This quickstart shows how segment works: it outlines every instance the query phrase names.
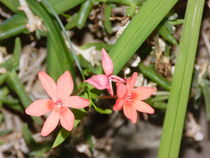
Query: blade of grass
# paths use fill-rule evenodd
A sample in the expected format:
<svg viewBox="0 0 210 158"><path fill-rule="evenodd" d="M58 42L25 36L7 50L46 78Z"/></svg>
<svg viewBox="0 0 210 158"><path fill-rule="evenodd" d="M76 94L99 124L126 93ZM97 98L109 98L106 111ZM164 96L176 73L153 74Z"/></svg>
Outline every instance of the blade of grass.
<svg viewBox="0 0 210 158"><path fill-rule="evenodd" d="M50 3L58 14L62 13L66 11L75 7L81 3L85 1L86 0L49 0ZM4 4L7 7L14 12L17 12L18 10L19 3L18 0L0 0L0 2Z"/></svg>
<svg viewBox="0 0 210 158"><path fill-rule="evenodd" d="M21 51L21 42L19 38L16 38L15 43L14 51L13 52L13 56L0 65L1 68L1 66L7 69L9 71L5 74L2 75L4 75L6 80L4 80L10 88L11 89L16 93L20 100L24 108L26 108L31 102L31 100L25 90L23 85L18 77L17 72L16 74L17 67L18 69L20 55ZM8 99L3 101L8 104L13 102L14 104L18 103L11 99L13 98L6 98ZM39 124L43 123L41 122L43 121L39 118L31 117ZM20 108L22 112L25 109Z"/></svg>
<svg viewBox="0 0 210 158"><path fill-rule="evenodd" d="M65 25L65 29L71 29L75 27L76 27L79 15L78 17L78 13L76 13L69 18L71 19L66 20L69 22Z"/></svg>
<svg viewBox="0 0 210 158"><path fill-rule="evenodd" d="M0 67L2 67L6 68L7 71L17 70L19 65L19 61L21 52L21 42L19 38L16 38L15 41L15 46L14 48L12 57L11 57L4 62L5 63L0 64Z"/></svg>
<svg viewBox="0 0 210 158"><path fill-rule="evenodd" d="M81 29L84 27L86 22L91 10L92 10L93 4L92 0L86 0L81 6L80 10L79 11L77 25L78 28Z"/></svg>
<svg viewBox="0 0 210 158"><path fill-rule="evenodd" d="M173 78L172 86L167 107L167 110L164 122L163 131L161 139L160 147L158 155L158 158L177 158L179 154L179 150L182 136L183 129L186 112L187 105L190 89L193 70L196 52L198 41L201 19L203 13L204 3L205 0L196 1L194 0L189 0L187 5L187 9L185 17L184 27L182 33L180 44L179 53L176 62L175 68L175 72Z"/></svg>
<svg viewBox="0 0 210 158"><path fill-rule="evenodd" d="M117 3L125 5L132 5L133 3L133 1L131 0L96 0L94 1L99 2L112 3Z"/></svg>
<svg viewBox="0 0 210 158"><path fill-rule="evenodd" d="M172 32L170 32L169 27L173 27L172 26L168 21L165 21L160 27L158 31L161 36L167 41L174 45L178 45L178 44L175 37L172 35Z"/></svg>
<svg viewBox="0 0 210 158"><path fill-rule="evenodd" d="M74 79L75 74L75 70L73 65L74 65L72 57L68 50L64 41L57 23L55 23L48 13L41 5L41 4L33 0L27 0L28 4L32 11L42 19L48 31L50 37L54 46L56 53L56 57L58 60L60 64L59 65L63 72L66 70L70 70L71 73ZM60 73L59 75L61 75Z"/></svg>
<svg viewBox="0 0 210 158"><path fill-rule="evenodd" d="M131 58L134 54L136 50L140 47L147 38L154 30L161 21L175 4L178 0L146 0L148 1L144 2L141 8L132 19L131 21L123 33L119 38L115 44L113 46L109 52L114 64L115 68L114 72L116 75Z"/></svg>
<svg viewBox="0 0 210 158"><path fill-rule="evenodd" d="M60 66L61 62L59 62L59 61L56 54L56 49L54 45L50 36L48 36L47 39L47 60L46 58L47 62L47 71L50 75L52 78L57 79L60 75L61 73L62 75L62 67Z"/></svg>
<svg viewBox="0 0 210 158"><path fill-rule="evenodd" d="M28 106L31 102L31 100L27 94L25 90L23 85L17 75L15 71L12 71L8 73L8 77L6 81L7 84L10 88L11 89L16 93L19 98L21 102L24 107L24 108L28 107ZM42 124L42 120L41 119L36 117L33 117L31 118L39 124Z"/></svg>
<svg viewBox="0 0 210 158"><path fill-rule="evenodd" d="M112 32L112 27L110 19L112 11L112 9L109 5L105 5L104 10L104 27L108 34L111 34Z"/></svg>
<svg viewBox="0 0 210 158"><path fill-rule="evenodd" d="M18 9L17 8L19 5L18 0L0 0L0 2L1 2L10 9L15 12L17 12L17 14L13 15L11 18L6 20L0 24L0 40L8 38L24 32L27 32L27 30L25 26L27 24L27 20L24 14L20 14ZM50 0L50 2L52 6L56 11L58 14L63 13L63 12L73 8L83 2L85 0Z"/></svg>
<svg viewBox="0 0 210 158"><path fill-rule="evenodd" d="M63 33L64 39L62 39L66 42L63 42L67 45L66 46L71 53L72 51L72 54L71 54L81 74L84 80L84 78L83 71L77 56L76 53L76 52L70 39L68 35L67 34L66 30L59 17L54 10L51 5L48 1L49 0L43 0L43 5L50 10L52 14L53 14L59 25Z"/></svg>
<svg viewBox="0 0 210 158"><path fill-rule="evenodd" d="M5 74L1 74L0 77L0 85L2 85L6 80L8 76L8 74L6 72Z"/></svg>
<svg viewBox="0 0 210 158"><path fill-rule="evenodd" d="M159 85L167 90L170 90L171 86L171 82L166 79L155 72L154 68L150 66L146 66L142 63L140 63L139 68L142 73L147 77Z"/></svg>
<svg viewBox="0 0 210 158"><path fill-rule="evenodd" d="M203 95L205 103L206 113L208 122L209 120L210 122L210 93L208 84L203 83L201 84L200 85Z"/></svg>
<svg viewBox="0 0 210 158"><path fill-rule="evenodd" d="M86 0L49 0L50 3L58 14L62 13L66 11L75 7L81 3L85 1Z"/></svg>
<svg viewBox="0 0 210 158"><path fill-rule="evenodd" d="M0 0L1 4L2 3L7 7L14 12L17 12L18 11L17 6L18 8L19 4L18 0Z"/></svg>
<svg viewBox="0 0 210 158"><path fill-rule="evenodd" d="M16 14L14 15L10 18L4 21L0 24L0 40L6 39L6 38L17 35L18 34L23 32L27 32L27 30L25 26L27 21L23 14Z"/></svg>

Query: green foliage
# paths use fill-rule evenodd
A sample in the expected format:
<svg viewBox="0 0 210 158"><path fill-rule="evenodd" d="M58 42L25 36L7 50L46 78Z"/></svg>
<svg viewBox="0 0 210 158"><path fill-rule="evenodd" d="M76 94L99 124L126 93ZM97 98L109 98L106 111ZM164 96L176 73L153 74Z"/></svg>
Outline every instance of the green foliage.
<svg viewBox="0 0 210 158"><path fill-rule="evenodd" d="M132 19L131 21L125 30L120 37L113 46L109 52L112 59L114 63L115 68L114 72L115 74L119 73L119 72L131 58L135 53L136 51L157 26L170 10L175 4L178 0L147 0L142 6L141 8Z"/></svg>
<svg viewBox="0 0 210 158"><path fill-rule="evenodd" d="M12 36L14 36L18 34L23 32L27 32L27 30L25 26L26 24L26 19L22 13L19 13L12 16L12 17L6 20L1 23L0 24L0 40L6 39Z"/></svg>
<svg viewBox="0 0 210 158"><path fill-rule="evenodd" d="M170 90L171 84L169 81L157 73L155 71L153 67L151 66L145 66L142 62L139 66L140 71L147 77L159 85L167 90Z"/></svg>
<svg viewBox="0 0 210 158"><path fill-rule="evenodd" d="M168 103L167 107L166 116L165 116L163 129L158 156L158 158L177 158L179 154L180 144L182 136L183 129L186 112L191 83L192 76L195 58L196 56L196 50L198 42L201 21L204 5L204 0L197 1L189 0L187 6L187 10L186 12L184 26L179 47L179 52L178 56L176 60L175 71L174 75Z"/></svg>

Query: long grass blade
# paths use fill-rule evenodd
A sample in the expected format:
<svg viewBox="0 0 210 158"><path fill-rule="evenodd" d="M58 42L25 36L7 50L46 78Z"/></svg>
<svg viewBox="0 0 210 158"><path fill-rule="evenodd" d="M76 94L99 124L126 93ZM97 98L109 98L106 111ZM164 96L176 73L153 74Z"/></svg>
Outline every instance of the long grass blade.
<svg viewBox="0 0 210 158"><path fill-rule="evenodd" d="M14 36L20 33L28 31L27 30L25 26L27 21L23 14L16 14L14 15L10 18L4 21L0 24L0 40L2 40L12 36Z"/></svg>
<svg viewBox="0 0 210 158"><path fill-rule="evenodd" d="M144 2L140 10L139 11L133 18L129 24L126 29L114 45L110 51L110 55L114 63L115 68L114 72L115 74L119 72L128 61L129 61L136 51L142 44L146 39L154 30L157 26L170 10L176 3L179 0L146 0L148 1Z"/></svg>
<svg viewBox="0 0 210 158"><path fill-rule="evenodd" d="M54 46L56 53L57 60L60 61L60 68L62 68L62 72L64 72L66 70L70 70L72 75L75 76L74 62L73 61L72 57L67 48L64 41L59 28L57 24L53 20L47 12L41 5L41 4L35 1L31 0L27 0L28 4L32 11L42 19L48 31L48 33L51 39ZM59 75L61 75L60 73Z"/></svg>
<svg viewBox="0 0 210 158"><path fill-rule="evenodd" d="M193 0L189 0L187 5L187 9L185 17L184 28L182 32L182 35L179 48L179 53L176 61L175 72L173 78L172 86L167 107L167 110L164 122L163 132L162 134L160 148L158 155L158 158L177 158L179 154L179 151L182 135L188 100L190 89L193 70L196 52L198 40L201 21L204 5L204 0L198 0L200 1Z"/></svg>
<svg viewBox="0 0 210 158"><path fill-rule="evenodd" d="M0 40L8 38L19 34L25 32L27 32L27 30L25 26L27 24L27 20L25 16L24 15L19 13L17 8L19 5L18 0L0 0L0 2L1 2L11 10L14 12L17 12L17 14L15 14L10 18L0 23ZM85 0L49 0L49 2L55 10L57 14L60 14L66 11L75 7L84 1Z"/></svg>

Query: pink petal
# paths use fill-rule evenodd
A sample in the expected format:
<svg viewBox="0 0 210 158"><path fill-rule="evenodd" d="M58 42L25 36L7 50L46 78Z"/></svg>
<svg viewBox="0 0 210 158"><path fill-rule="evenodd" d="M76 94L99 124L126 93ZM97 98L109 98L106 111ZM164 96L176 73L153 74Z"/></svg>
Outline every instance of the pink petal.
<svg viewBox="0 0 210 158"><path fill-rule="evenodd" d="M49 116L45 122L43 127L41 133L42 136L46 136L50 134L56 127L59 121L59 112L55 110L53 110L51 114Z"/></svg>
<svg viewBox="0 0 210 158"><path fill-rule="evenodd" d="M116 82L125 83L125 80L115 75L111 75L110 77L112 81Z"/></svg>
<svg viewBox="0 0 210 158"><path fill-rule="evenodd" d="M53 105L52 100L46 99L42 99L35 101L27 107L25 111L26 113L27 114L33 116L40 116L45 114L49 112L53 109Z"/></svg>
<svg viewBox="0 0 210 158"><path fill-rule="evenodd" d="M126 94L126 90L127 90L125 85L122 83L118 83L116 84L117 88L117 97L119 98L123 98Z"/></svg>
<svg viewBox="0 0 210 158"><path fill-rule="evenodd" d="M136 108L136 110L140 111L141 112L152 114L154 113L154 110L151 106L144 102L143 101L135 100L132 105Z"/></svg>
<svg viewBox="0 0 210 158"><path fill-rule="evenodd" d="M156 89L151 87L139 87L137 88L132 90L133 95L134 93L135 99L139 100L143 100L148 99L155 91L156 93Z"/></svg>
<svg viewBox="0 0 210 158"><path fill-rule="evenodd" d="M100 90L106 89L107 88L109 83L108 78L106 75L100 74L102 75L95 75L89 79L84 81L87 82L96 88Z"/></svg>
<svg viewBox="0 0 210 158"><path fill-rule="evenodd" d="M60 120L62 127L69 131L71 131L73 129L74 125L74 121L75 119L73 113L67 108L65 108L65 110L64 108L60 114Z"/></svg>
<svg viewBox="0 0 210 158"><path fill-rule="evenodd" d="M112 82L109 78L109 84L107 88L107 90L112 97L114 94L112 84Z"/></svg>
<svg viewBox="0 0 210 158"><path fill-rule="evenodd" d="M124 105L123 107L123 111L126 117L130 120L131 120L132 123L136 123L137 119L137 112L135 108L131 105Z"/></svg>
<svg viewBox="0 0 210 158"><path fill-rule="evenodd" d="M55 101L56 99L56 85L54 81L49 75L44 72L39 72L38 75L40 81L43 87L50 97Z"/></svg>
<svg viewBox="0 0 210 158"><path fill-rule="evenodd" d="M88 106L90 102L90 101L84 98L77 96L71 96L64 101L64 106L78 109L80 108L84 108Z"/></svg>
<svg viewBox="0 0 210 158"><path fill-rule="evenodd" d="M114 67L113 69L113 63L110 57L104 48L103 50L102 48L102 63L103 69L106 75L111 75L113 72Z"/></svg>
<svg viewBox="0 0 210 158"><path fill-rule="evenodd" d="M128 79L127 78L127 82L126 86L128 90L130 90L134 88L137 78L138 74L137 72L134 72L132 76Z"/></svg>
<svg viewBox="0 0 210 158"><path fill-rule="evenodd" d="M116 102L113 107L114 112L115 111L117 111L121 110L124 104L124 100L123 99L119 99L119 97L116 101Z"/></svg>
<svg viewBox="0 0 210 158"><path fill-rule="evenodd" d="M73 90L74 84L72 78L72 77L69 71L65 71L59 78L57 82L57 98L65 99L69 97Z"/></svg>

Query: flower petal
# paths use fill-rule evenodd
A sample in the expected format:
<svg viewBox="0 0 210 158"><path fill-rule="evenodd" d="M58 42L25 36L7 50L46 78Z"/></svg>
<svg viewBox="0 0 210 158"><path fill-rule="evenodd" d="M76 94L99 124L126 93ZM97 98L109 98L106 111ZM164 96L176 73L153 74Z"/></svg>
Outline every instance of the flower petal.
<svg viewBox="0 0 210 158"><path fill-rule="evenodd" d="M63 109L60 113L60 120L62 127L69 131L71 131L73 129L74 125L74 121L75 119L73 113L67 108Z"/></svg>
<svg viewBox="0 0 210 158"><path fill-rule="evenodd" d="M112 81L116 82L125 83L125 80L115 75L111 75L110 77Z"/></svg>
<svg viewBox="0 0 210 158"><path fill-rule="evenodd" d="M124 99L119 99L119 97L116 101L116 102L113 107L113 110L116 111L117 111L121 110L124 104Z"/></svg>
<svg viewBox="0 0 210 158"><path fill-rule="evenodd" d="M122 83L118 83L116 84L117 88L117 97L119 98L123 98L126 94L126 90L127 90L125 85Z"/></svg>
<svg viewBox="0 0 210 158"><path fill-rule="evenodd" d="M46 136L50 134L56 127L59 121L59 112L57 110L53 110L52 112L47 119L44 124L42 129L41 134L42 136Z"/></svg>
<svg viewBox="0 0 210 158"><path fill-rule="evenodd" d="M102 48L102 63L103 69L106 75L111 75L113 72L114 68L113 67L113 63L110 57L104 48L103 50Z"/></svg>
<svg viewBox="0 0 210 158"><path fill-rule="evenodd" d="M38 75L40 81L43 87L50 97L55 101L56 99L56 85L54 81L49 75L44 72L39 72Z"/></svg>
<svg viewBox="0 0 210 158"><path fill-rule="evenodd" d="M25 111L26 113L27 114L33 116L40 116L45 114L51 111L53 108L52 100L46 99L39 99L41 100L37 100L35 101L27 107Z"/></svg>
<svg viewBox="0 0 210 158"><path fill-rule="evenodd" d="M152 114L154 113L154 109L148 104L142 101L136 100L135 100L132 105L136 108L136 110L140 111L141 112Z"/></svg>
<svg viewBox="0 0 210 158"><path fill-rule="evenodd" d="M72 77L69 71L65 71L59 78L57 82L57 98L65 99L69 97L73 90L74 84L72 78Z"/></svg>
<svg viewBox="0 0 210 158"><path fill-rule="evenodd" d="M90 102L89 100L78 96L71 96L64 101L64 106L78 109L80 108L84 108L88 106Z"/></svg>
<svg viewBox="0 0 210 158"><path fill-rule="evenodd" d="M112 86L112 82L109 78L109 82L108 80L109 83L107 87L107 90L112 97L114 94L113 87Z"/></svg>
<svg viewBox="0 0 210 158"><path fill-rule="evenodd" d="M136 123L137 119L137 112L135 108L131 105L124 105L123 107L123 111L126 117L130 120L131 120L132 123Z"/></svg>
<svg viewBox="0 0 210 158"><path fill-rule="evenodd" d="M143 100L148 99L155 91L156 93L156 89L151 87L139 87L137 88L132 90L132 93L134 93L135 99L139 100Z"/></svg>
<svg viewBox="0 0 210 158"><path fill-rule="evenodd" d="M105 75L101 74L99 75L95 75L89 79L84 81L87 82L96 88L100 90L106 89L108 86L109 82L108 81L108 77Z"/></svg>
<svg viewBox="0 0 210 158"><path fill-rule="evenodd" d="M134 72L132 76L131 77L127 79L127 83L126 86L128 90L130 90L134 88L137 78L138 74L137 72Z"/></svg>

